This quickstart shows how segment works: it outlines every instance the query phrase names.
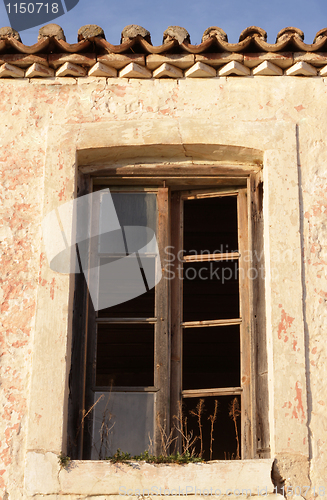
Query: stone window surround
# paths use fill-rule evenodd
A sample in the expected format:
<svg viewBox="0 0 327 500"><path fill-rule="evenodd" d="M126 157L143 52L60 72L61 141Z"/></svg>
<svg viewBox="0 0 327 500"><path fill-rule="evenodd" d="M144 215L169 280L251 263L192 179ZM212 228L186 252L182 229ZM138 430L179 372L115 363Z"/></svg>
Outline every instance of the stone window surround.
<svg viewBox="0 0 327 500"><path fill-rule="evenodd" d="M304 331L302 307L300 213L298 166L298 148L295 124L255 122L231 123L186 119L154 120L83 124L58 125L48 128L44 186L44 216L61 203L73 198L76 192L78 166L85 165L103 148L165 144L183 149L183 144L219 144L227 157L237 153L230 161L236 161L249 147L261 152L263 161L265 240L267 335L268 348L269 411L272 457L284 450L281 438L283 434L282 402L290 399L288 386L284 382L286 369L292 370L292 377L301 384L305 413L306 403L304 364ZM67 406L69 359L71 347L72 304L74 276L55 275L45 263L40 270L41 279L56 280L57 290L51 302L43 287L39 286L33 353L33 365L29 403L25 484L27 491L33 494L46 494L67 493L86 494L81 477L98 477L99 468L106 466L110 472L102 482L100 490L92 487L88 494L118 494L108 487L117 468L110 464L84 461L73 462L68 470L59 470L57 455L66 449ZM280 350L275 334L280 318L279 304L291 312L295 319L298 337L298 345L302 345L302 362L284 366L278 365L274 358ZM305 427L298 422L293 422L293 452L308 455ZM237 478L237 467L254 468L259 479L260 464L264 463L271 469L272 460L252 460L227 463ZM280 263L278 276L273 274L274 254L282 253L292 247L293 255L292 262ZM287 198L290 217L281 218L280 206L274 202L276 194ZM66 199L59 201L55 190L64 176L67 180ZM222 475L227 462L218 462L201 466L209 469L214 466L216 478ZM181 469L169 465L172 477L179 478ZM60 148L63 170L59 171L57 155ZM142 475L148 467L145 463L135 472ZM137 127L138 133L136 138L134 132ZM69 475L71 483L65 479Z"/></svg>

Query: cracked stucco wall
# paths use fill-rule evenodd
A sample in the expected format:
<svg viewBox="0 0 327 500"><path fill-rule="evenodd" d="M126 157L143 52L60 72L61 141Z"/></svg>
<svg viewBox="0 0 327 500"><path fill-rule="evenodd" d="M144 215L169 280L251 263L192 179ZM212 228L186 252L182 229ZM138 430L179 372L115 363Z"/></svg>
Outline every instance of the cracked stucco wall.
<svg viewBox="0 0 327 500"><path fill-rule="evenodd" d="M49 271L41 239L41 219L52 207L74 198L76 182L76 149L125 144L203 142L238 145L260 149L264 151L265 219L266 251L268 255L267 300L267 324L269 355L270 410L273 457L277 458L277 470L287 486L305 486L309 482L319 496L319 487L327 487L327 397L326 374L327 344L324 338L327 325L326 245L327 241L327 149L325 140L327 129L327 82L322 78L290 77L269 77L241 78L226 78L175 80L139 80L72 78L41 80L0 80L0 126L1 208L0 237L1 243L0 390L0 488L6 500L30 497L25 484L29 453L58 454L64 446L67 370L72 282L68 278ZM284 260L275 259L273 252L284 253ZM56 489L53 493L50 497L57 498L61 491ZM312 488L306 498L314 498Z"/></svg>

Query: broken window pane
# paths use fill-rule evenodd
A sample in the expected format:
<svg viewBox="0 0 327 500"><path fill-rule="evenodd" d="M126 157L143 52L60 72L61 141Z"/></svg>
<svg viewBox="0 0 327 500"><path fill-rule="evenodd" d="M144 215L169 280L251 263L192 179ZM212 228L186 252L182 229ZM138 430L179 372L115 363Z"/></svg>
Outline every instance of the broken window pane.
<svg viewBox="0 0 327 500"><path fill-rule="evenodd" d="M237 196L226 196L222 197L211 197L199 199L184 200L184 249L186 255L204 252L208 254L233 252L238 250L237 205Z"/></svg>
<svg viewBox="0 0 327 500"><path fill-rule="evenodd" d="M194 321L211 320L235 318L239 318L239 296L238 265L237 261L225 261L221 262L200 262L184 263L183 298L183 321Z"/></svg>
<svg viewBox="0 0 327 500"><path fill-rule="evenodd" d="M182 386L183 390L194 389L219 388L226 387L240 387L240 340L239 325L232 326L227 326L196 328L185 328L183 331L183 379Z"/></svg>

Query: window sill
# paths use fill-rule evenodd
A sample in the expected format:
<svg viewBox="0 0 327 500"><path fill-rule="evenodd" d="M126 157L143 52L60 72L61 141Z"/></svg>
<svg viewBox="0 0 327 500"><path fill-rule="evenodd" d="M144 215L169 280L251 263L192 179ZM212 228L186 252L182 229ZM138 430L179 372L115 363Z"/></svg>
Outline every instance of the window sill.
<svg viewBox="0 0 327 500"><path fill-rule="evenodd" d="M60 468L57 455L53 453L42 453L28 452L25 481L26 490L32 495L39 494L108 495L120 497L155 496L176 496L195 495L199 496L242 495L242 490L248 490L244 495L259 496L265 496L274 493L274 487L271 480L271 474L273 459L242 460L236 461L215 461L204 463L193 463L181 465L175 464L149 464L144 462L118 463L114 464L108 461L71 461L66 468Z"/></svg>

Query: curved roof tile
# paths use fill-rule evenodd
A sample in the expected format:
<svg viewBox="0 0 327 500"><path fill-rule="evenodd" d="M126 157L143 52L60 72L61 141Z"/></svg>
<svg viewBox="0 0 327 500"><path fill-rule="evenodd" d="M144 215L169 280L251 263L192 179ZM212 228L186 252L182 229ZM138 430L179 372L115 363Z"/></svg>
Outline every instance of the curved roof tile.
<svg viewBox="0 0 327 500"><path fill-rule="evenodd" d="M130 25L124 28L120 45L114 45L107 41L103 29L95 25L86 25L79 29L77 43L70 44L66 41L62 28L54 23L40 28L37 44L29 46L22 43L18 32L7 27L0 29L0 78L43 78L69 76L78 77L85 76L133 78L184 78L231 76L281 75L292 76L327 76L327 28L318 31L312 44L305 44L303 31L289 26L279 32L275 43L268 43L266 31L258 27L252 25L241 32L238 43L229 43L227 35L221 28L213 26L205 30L201 44L192 45L189 34L183 27L171 26L165 31L162 45L152 46L150 32L138 25Z"/></svg>
<svg viewBox="0 0 327 500"><path fill-rule="evenodd" d="M203 54L207 52L271 52L292 51L311 52L327 50L327 28L321 29L316 35L312 44L304 43L304 34L300 29L292 27L283 28L277 35L276 43L272 44L267 42L267 34L263 29L253 26L246 28L240 35L238 43L229 43L226 33L219 27L210 27L204 33L202 42L198 45L191 44L188 32L183 28L173 26L168 28L165 32L163 45L153 46L151 42L150 33L142 27L135 25L127 26L122 32L122 44L114 45L105 40L104 30L96 25L85 25L78 32L78 42L73 44L67 43L62 30L59 25L46 25L40 29L39 41L33 45L29 46L24 44L20 41L19 34L10 28L0 28L0 53L14 53L31 54L59 52L80 53L90 49L91 43L93 47L92 51L120 54L135 52L134 47L140 48L142 53L149 54L160 54L179 51L194 54Z"/></svg>

